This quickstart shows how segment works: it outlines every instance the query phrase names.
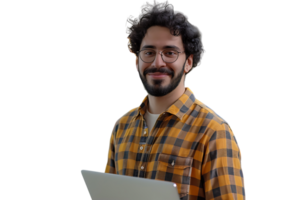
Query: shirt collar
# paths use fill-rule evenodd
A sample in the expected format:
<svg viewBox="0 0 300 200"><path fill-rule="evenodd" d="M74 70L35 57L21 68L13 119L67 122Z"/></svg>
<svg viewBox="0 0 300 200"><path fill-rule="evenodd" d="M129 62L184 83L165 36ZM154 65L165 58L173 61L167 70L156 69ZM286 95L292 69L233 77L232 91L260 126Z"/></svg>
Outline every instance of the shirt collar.
<svg viewBox="0 0 300 200"><path fill-rule="evenodd" d="M192 91L188 88L186 88L186 89L182 96L171 105L165 112L172 114L176 116L181 119L193 104L195 101L196 100L194 95ZM138 108L138 112L139 111L136 116L137 117L140 115L144 115L146 112L148 108L148 96L146 96L141 104Z"/></svg>

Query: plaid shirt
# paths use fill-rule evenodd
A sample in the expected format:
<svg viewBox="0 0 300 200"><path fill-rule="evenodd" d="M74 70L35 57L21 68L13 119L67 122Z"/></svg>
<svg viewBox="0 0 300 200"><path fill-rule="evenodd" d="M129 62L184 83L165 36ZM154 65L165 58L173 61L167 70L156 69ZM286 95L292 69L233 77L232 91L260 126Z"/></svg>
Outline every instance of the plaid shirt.
<svg viewBox="0 0 300 200"><path fill-rule="evenodd" d="M163 113L158 118L151 132L149 132L144 118L143 117L147 109L148 103L148 97L145 98L140 107L131 110L117 121L111 135L107 166L105 172L118 174L173 182L177 184L178 192L181 199L190 200L245 199L243 175L241 167L241 154L235 138L229 125L213 111L195 98L191 90L187 87L185 93Z"/></svg>

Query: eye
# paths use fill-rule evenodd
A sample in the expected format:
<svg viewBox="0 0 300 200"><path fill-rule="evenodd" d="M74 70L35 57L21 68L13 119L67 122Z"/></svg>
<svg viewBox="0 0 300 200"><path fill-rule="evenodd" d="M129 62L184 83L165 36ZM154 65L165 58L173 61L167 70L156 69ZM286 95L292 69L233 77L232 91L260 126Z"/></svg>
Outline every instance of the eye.
<svg viewBox="0 0 300 200"><path fill-rule="evenodd" d="M144 50L143 53L144 56L151 56L155 55L155 52L151 50Z"/></svg>
<svg viewBox="0 0 300 200"><path fill-rule="evenodd" d="M167 50L163 52L164 55L168 57L173 57L177 56L178 52L174 50Z"/></svg>

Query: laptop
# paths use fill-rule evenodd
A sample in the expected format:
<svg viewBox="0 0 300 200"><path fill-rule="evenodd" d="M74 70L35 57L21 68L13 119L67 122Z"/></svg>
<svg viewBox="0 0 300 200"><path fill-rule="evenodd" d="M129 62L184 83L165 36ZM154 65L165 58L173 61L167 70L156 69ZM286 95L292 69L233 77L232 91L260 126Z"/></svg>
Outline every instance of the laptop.
<svg viewBox="0 0 300 200"><path fill-rule="evenodd" d="M120 175L91 171L85 170L81 171L86 184L92 200L179 200L178 192L175 183L163 181L135 177Z"/></svg>

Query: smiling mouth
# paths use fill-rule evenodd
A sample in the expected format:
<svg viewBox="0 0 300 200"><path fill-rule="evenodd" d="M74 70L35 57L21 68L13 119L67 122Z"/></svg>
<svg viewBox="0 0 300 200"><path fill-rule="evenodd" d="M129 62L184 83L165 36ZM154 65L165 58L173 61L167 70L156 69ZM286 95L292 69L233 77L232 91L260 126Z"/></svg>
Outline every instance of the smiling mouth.
<svg viewBox="0 0 300 200"><path fill-rule="evenodd" d="M169 74L165 73L161 73L155 72L157 73L148 73L147 75L151 76L153 78L163 78L167 76L169 76Z"/></svg>
<svg viewBox="0 0 300 200"><path fill-rule="evenodd" d="M161 73L155 72L157 73L147 73L150 75L170 75L166 73Z"/></svg>

